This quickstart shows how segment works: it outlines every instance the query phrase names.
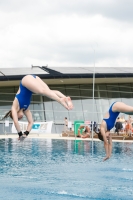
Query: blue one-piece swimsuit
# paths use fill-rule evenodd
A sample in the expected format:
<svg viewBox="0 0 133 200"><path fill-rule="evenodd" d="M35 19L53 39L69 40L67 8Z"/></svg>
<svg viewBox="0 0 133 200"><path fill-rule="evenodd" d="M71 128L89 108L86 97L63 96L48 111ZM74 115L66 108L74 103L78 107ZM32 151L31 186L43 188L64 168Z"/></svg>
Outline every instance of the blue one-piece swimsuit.
<svg viewBox="0 0 133 200"><path fill-rule="evenodd" d="M118 116L120 112L113 112L112 109L112 105L113 107L114 103L116 103L115 101L111 106L109 110L109 118L107 119L102 119L105 121L107 126L107 130L110 131L114 126L116 119Z"/></svg>
<svg viewBox="0 0 133 200"><path fill-rule="evenodd" d="M29 107L31 99L32 94L33 92L28 89L24 86L23 87L22 82L20 82L20 93L18 94L16 94L16 98L18 99L20 109L24 108L23 109L25 110ZM31 75L35 78L37 77L35 75Z"/></svg>

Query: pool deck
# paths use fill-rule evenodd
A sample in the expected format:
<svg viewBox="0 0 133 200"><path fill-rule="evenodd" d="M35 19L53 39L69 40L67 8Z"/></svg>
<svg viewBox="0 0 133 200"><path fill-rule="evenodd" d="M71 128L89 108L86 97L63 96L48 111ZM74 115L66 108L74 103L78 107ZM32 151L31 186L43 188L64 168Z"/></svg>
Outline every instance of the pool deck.
<svg viewBox="0 0 133 200"><path fill-rule="evenodd" d="M84 138L70 137L62 137L62 134L31 134L27 137L30 138L37 138L52 139L67 140L79 140L88 141L92 141L92 138L88 138L82 139ZM17 139L18 137L17 133L16 135L14 134L0 134L0 139L4 139L11 138ZM130 138L128 141L128 139L124 140L120 140L116 139L114 140L113 138L113 142L128 142L133 143L133 139ZM97 138L93 138L93 141L99 141L99 142L101 141Z"/></svg>

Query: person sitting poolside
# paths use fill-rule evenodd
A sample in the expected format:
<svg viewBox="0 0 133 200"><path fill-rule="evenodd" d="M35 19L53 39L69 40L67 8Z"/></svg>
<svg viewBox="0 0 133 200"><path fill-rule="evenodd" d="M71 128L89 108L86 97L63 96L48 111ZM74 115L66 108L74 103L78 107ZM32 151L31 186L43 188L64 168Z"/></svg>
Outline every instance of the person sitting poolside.
<svg viewBox="0 0 133 200"><path fill-rule="evenodd" d="M119 134L119 132L122 131L123 127L122 122L121 122L119 117L118 117L115 124L115 129L116 127L115 131L117 134L118 136Z"/></svg>
<svg viewBox="0 0 133 200"><path fill-rule="evenodd" d="M85 138L89 138L90 136L90 127L83 125L81 125L78 130L78 134L77 137ZM82 129L82 134L81 132Z"/></svg>

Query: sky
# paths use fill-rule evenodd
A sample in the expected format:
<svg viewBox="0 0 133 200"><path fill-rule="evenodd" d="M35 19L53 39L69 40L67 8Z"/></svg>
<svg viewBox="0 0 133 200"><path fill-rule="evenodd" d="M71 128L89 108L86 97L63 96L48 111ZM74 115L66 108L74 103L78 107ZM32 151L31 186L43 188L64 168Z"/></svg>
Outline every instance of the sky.
<svg viewBox="0 0 133 200"><path fill-rule="evenodd" d="M93 67L94 65L97 67L133 67L133 0L0 0L0 64L1 68L28 67L28 69L32 65L36 66L61 67Z"/></svg>

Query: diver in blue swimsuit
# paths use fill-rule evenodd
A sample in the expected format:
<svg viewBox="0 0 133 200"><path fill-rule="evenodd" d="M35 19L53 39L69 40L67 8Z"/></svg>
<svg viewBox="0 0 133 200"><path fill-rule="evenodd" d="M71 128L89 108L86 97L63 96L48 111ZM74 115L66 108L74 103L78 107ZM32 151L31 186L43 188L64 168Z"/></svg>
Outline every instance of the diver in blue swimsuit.
<svg viewBox="0 0 133 200"><path fill-rule="evenodd" d="M20 87L19 85L20 89L20 93L18 94L16 94L16 98L18 99L20 109L24 109L25 110L29 107L32 95L33 92L28 89L24 86L22 84L22 80L20 83ZM35 75L31 75L35 78L37 77Z"/></svg>
<svg viewBox="0 0 133 200"><path fill-rule="evenodd" d="M43 95L41 96L46 96L58 102L62 105L67 109L69 110L73 109L73 105L70 97L67 97L60 92L56 90L50 90L50 89L45 82L42 81L38 76L32 75L28 75L24 76L20 83L19 89L17 93L13 102L11 110L5 115L3 119L10 116L12 118L20 139L20 137L27 137L32 128L33 122L32 115L30 110L29 107L31 99L33 93ZM27 119L28 123L27 129L23 134L21 131L18 121L19 120L24 116L22 115L25 115Z"/></svg>
<svg viewBox="0 0 133 200"><path fill-rule="evenodd" d="M107 130L109 131L114 127L115 123L116 120L120 112L114 112L113 113L112 108L115 103L115 101L111 106L108 112L109 112L109 118L105 119L107 118L102 119L106 122Z"/></svg>
<svg viewBox="0 0 133 200"><path fill-rule="evenodd" d="M133 107L125 104L126 103L120 102L114 102L110 107L108 112L105 115L101 123L100 129L98 133L96 134L98 134L98 138L103 141L104 141L104 146L106 154L106 158L105 156L104 161L110 158L112 150L112 138L110 132L110 130L114 127L115 123L116 120L120 112L123 113L133 115Z"/></svg>

